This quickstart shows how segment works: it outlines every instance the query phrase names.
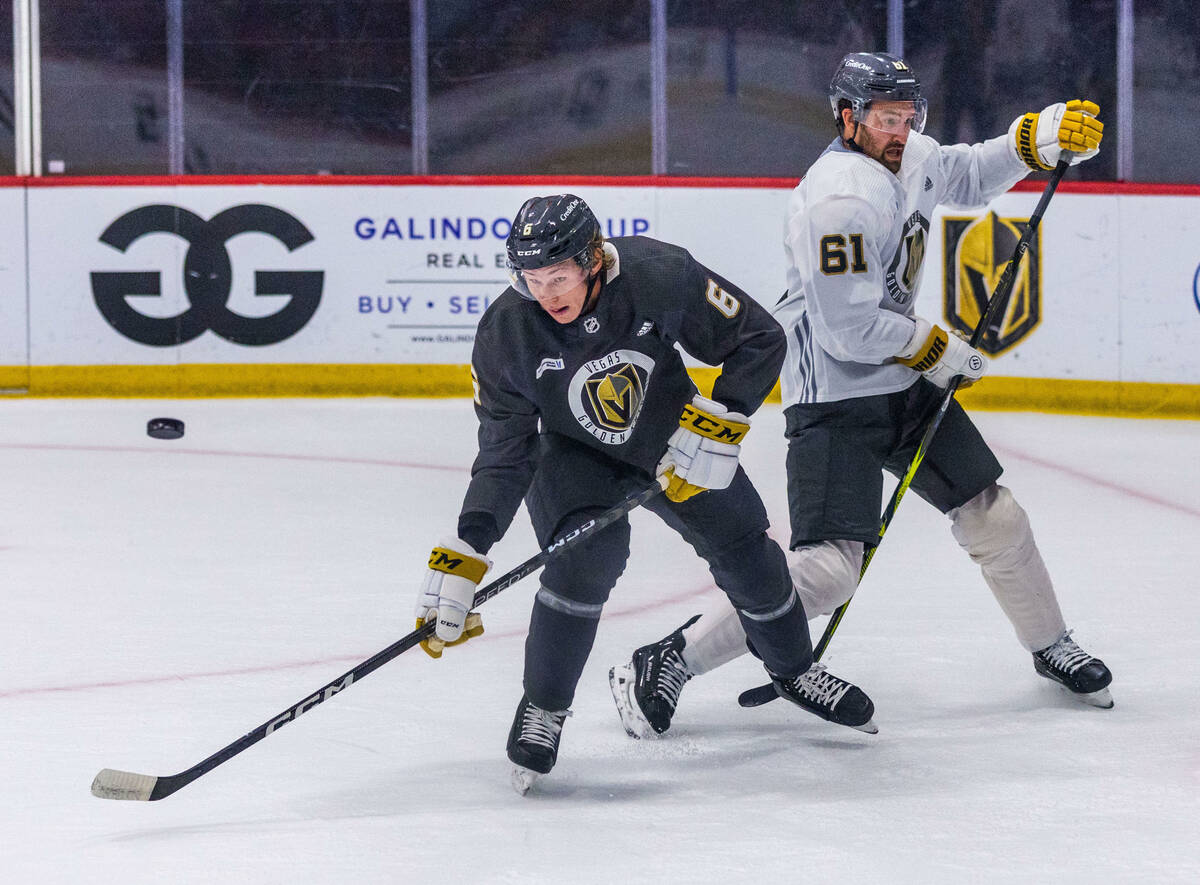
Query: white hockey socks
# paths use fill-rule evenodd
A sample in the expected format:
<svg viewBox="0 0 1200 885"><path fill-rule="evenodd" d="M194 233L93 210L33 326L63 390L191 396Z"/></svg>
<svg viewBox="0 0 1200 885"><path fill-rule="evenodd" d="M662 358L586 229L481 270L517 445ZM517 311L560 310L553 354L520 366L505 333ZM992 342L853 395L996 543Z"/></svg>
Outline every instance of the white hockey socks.
<svg viewBox="0 0 1200 885"><path fill-rule="evenodd" d="M787 554L789 569L794 586L803 604L808 619L830 614L849 599L856 589L861 571L864 546L860 541L830 540L800 546Z"/></svg>
<svg viewBox="0 0 1200 885"><path fill-rule="evenodd" d="M685 664L692 673L697 675L708 672L748 652L745 634L736 610L726 597L715 597L699 619L683 630L685 644L681 654Z"/></svg>
<svg viewBox="0 0 1200 885"><path fill-rule="evenodd" d="M1041 650L1055 642L1066 628L1050 577L1034 540L1027 516L1006 487L994 484L964 505L949 512L954 538L980 567L985 581L1013 626L1020 642L1030 652Z"/></svg>
<svg viewBox="0 0 1200 885"><path fill-rule="evenodd" d="M787 554L791 577L808 619L832 612L852 595L857 585L863 554L863 543L855 541L826 541L802 546ZM681 656L693 674L701 674L717 668L747 652L746 638L736 611L725 597L716 598L698 621L683 630L685 645Z"/></svg>

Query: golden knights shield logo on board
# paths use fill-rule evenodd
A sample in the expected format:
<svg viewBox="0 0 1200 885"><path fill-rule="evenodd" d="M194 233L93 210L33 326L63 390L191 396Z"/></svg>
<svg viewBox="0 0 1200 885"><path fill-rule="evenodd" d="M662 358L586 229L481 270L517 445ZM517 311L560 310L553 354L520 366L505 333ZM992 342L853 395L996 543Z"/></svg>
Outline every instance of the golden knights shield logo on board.
<svg viewBox="0 0 1200 885"><path fill-rule="evenodd" d="M991 211L985 217L944 217L943 222L944 266L943 283L945 319L952 327L969 335L974 331L1014 252L1018 241L1028 222L1028 218L1000 217ZM1040 230L1034 233L1006 302L997 305L979 346L982 351L994 356L1013 348L1029 336L1041 320L1040 295L1041 289Z"/></svg>

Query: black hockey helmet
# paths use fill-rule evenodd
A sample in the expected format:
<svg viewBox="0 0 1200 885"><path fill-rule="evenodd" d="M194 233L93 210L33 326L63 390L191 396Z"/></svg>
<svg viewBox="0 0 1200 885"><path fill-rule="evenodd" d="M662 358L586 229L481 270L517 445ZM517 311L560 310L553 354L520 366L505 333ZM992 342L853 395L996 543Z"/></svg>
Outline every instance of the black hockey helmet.
<svg viewBox="0 0 1200 885"><path fill-rule="evenodd" d="M844 100L849 103L855 121L862 123L872 101L910 101L914 103L913 131L922 132L926 118L927 102L921 95L920 82L915 72L902 58L886 53L874 53L858 52L845 55L839 63L828 88L829 99L840 132L841 120L839 103Z"/></svg>
<svg viewBox="0 0 1200 885"><path fill-rule="evenodd" d="M521 271L550 266L572 258L582 268L589 273L594 262L591 246L600 234L600 223L581 197L569 193L549 196L531 198L522 205L513 222L506 244L508 272L514 288L525 297L533 299Z"/></svg>

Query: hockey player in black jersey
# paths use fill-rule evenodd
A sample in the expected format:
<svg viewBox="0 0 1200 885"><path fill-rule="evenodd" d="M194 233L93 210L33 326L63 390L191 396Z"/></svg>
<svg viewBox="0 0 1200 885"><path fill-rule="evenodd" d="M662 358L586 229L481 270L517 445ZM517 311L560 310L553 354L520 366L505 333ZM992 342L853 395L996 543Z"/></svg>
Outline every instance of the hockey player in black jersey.
<svg viewBox="0 0 1200 885"><path fill-rule="evenodd" d="M805 613L793 587L784 553L767 535L766 509L738 462L739 442L777 377L787 348L781 326L743 291L701 265L685 249L644 237L603 238L597 219L581 198L565 194L527 200L513 222L506 249L512 285L491 304L479 323L472 359L479 448L455 533L442 538L431 555L417 604L418 624L435 617L438 629L425 648L432 656L482 630L477 615L469 611L477 586L491 565L485 553L503 536L524 498L540 545L666 475L666 493L645 505L697 549L737 612L748 643L763 661L780 694L830 721L873 733L873 704L861 690L814 666ZM547 562L535 600L525 649L524 688L508 740L514 786L521 793L555 765L562 727L593 643L601 611L627 560L631 526L623 519ZM709 398L698 395L675 344L691 355L723 369Z"/></svg>

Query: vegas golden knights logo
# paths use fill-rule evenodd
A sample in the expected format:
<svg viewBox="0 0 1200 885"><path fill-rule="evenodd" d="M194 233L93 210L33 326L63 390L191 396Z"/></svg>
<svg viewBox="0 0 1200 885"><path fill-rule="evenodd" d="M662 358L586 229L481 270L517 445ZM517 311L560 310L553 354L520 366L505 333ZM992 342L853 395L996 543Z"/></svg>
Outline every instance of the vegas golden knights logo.
<svg viewBox="0 0 1200 885"><path fill-rule="evenodd" d="M946 217L943 221L944 264L944 317L953 327L969 335L974 331L1014 252L1028 218L1000 218L992 211L982 218ZM1040 322L1041 267L1040 262L1040 232L1036 232L1022 261L1008 297L1004 303L997 304L992 314L993 319L980 342L980 350L992 355L998 355L1014 347L1026 338Z"/></svg>
<svg viewBox="0 0 1200 885"><path fill-rule="evenodd" d="M639 351L622 349L584 363L571 378L567 395L569 408L582 429L604 443L614 445L624 444L632 434L645 399L647 385L655 364L653 359Z"/></svg>
<svg viewBox="0 0 1200 885"><path fill-rule="evenodd" d="M644 393L643 380L635 366L627 362L615 370L590 378L585 384L591 411L598 425L612 431L622 431L629 428L642 403Z"/></svg>

